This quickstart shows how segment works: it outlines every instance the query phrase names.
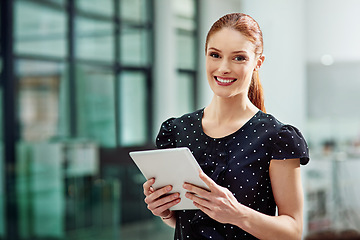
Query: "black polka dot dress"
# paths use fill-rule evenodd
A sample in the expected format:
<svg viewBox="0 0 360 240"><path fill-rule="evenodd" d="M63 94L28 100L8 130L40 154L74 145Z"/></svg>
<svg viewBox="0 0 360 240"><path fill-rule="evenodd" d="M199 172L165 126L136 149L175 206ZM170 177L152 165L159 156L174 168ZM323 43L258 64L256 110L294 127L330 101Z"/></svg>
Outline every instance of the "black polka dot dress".
<svg viewBox="0 0 360 240"><path fill-rule="evenodd" d="M164 122L157 137L156 146L160 148L189 147L204 172L218 184L229 189L241 204L268 215L275 215L276 204L273 196L269 174L269 166L272 159L278 160L299 158L302 165L307 164L309 160L308 148L304 138L298 129L290 125L285 125L270 115L259 110L253 117L238 130L232 134L222 138L211 138L202 131L202 120L204 109L177 118L171 118ZM184 211L176 211L176 226L174 239L178 240L187 239L214 239L218 240L227 239L257 239L234 225L218 223L199 210L186 210Z"/></svg>

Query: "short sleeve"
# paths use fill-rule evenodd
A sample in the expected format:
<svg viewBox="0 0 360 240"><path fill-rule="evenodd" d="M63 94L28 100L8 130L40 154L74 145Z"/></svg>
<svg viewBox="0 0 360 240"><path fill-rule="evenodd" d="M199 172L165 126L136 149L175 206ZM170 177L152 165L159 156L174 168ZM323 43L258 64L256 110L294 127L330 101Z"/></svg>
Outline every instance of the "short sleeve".
<svg viewBox="0 0 360 240"><path fill-rule="evenodd" d="M175 118L171 118L163 122L161 126L158 134L156 140L156 144L157 148L161 149L168 148L172 148L176 147L175 142L175 138L173 128L173 123Z"/></svg>
<svg viewBox="0 0 360 240"><path fill-rule="evenodd" d="M299 130L295 127L290 125L283 125L277 135L274 144L272 152L272 159L279 159L277 160L286 159L290 159L299 158L302 165L308 164L309 160L309 151L308 146L303 136Z"/></svg>

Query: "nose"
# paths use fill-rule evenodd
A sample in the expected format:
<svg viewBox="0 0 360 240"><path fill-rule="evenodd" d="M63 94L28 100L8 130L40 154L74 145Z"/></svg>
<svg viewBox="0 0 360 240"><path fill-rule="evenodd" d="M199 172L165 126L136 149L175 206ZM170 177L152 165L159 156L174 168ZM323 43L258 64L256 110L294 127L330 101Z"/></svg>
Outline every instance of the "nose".
<svg viewBox="0 0 360 240"><path fill-rule="evenodd" d="M224 59L223 59L220 64L218 70L221 74L227 74L231 72L230 64L228 60Z"/></svg>

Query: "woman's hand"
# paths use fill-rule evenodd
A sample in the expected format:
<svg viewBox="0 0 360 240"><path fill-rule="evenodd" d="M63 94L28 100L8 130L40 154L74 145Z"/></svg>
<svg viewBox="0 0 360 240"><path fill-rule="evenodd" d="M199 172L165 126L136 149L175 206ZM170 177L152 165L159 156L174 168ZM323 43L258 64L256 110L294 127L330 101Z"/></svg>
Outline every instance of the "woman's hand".
<svg viewBox="0 0 360 240"><path fill-rule="evenodd" d="M210 217L219 222L224 223L232 223L232 219L237 219L242 215L240 211L243 206L237 200L229 190L216 184L212 179L202 172L200 172L199 176L205 183L209 187L210 191L204 189L188 183L186 183L182 186L188 191L185 196L194 202L194 205Z"/></svg>
<svg viewBox="0 0 360 240"><path fill-rule="evenodd" d="M167 195L172 189L172 186L169 185L164 187L157 190L154 190L152 186L155 182L154 178L147 180L143 185L144 193L146 197L144 201L147 205L148 209L156 216L158 216L164 218L170 218L171 215L172 217L172 212L168 209L171 207L179 203L180 202L179 193L174 193Z"/></svg>

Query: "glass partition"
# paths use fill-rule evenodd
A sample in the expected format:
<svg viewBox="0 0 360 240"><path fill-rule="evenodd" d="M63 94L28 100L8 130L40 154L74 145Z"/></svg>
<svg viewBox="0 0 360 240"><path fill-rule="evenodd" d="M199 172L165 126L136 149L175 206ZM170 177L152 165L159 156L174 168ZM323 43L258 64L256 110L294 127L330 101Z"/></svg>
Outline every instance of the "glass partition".
<svg viewBox="0 0 360 240"><path fill-rule="evenodd" d="M26 240L34 239L43 240L47 239L60 240L97 239L107 240L122 239L145 239L144 235L158 239L156 234L173 233L166 228L146 209L141 188L143 180L139 171L134 165L126 165L127 159L122 159L112 166L113 156L108 156L103 152L125 152L127 148L141 149L152 141L149 137L149 127L152 127L151 108L152 36L152 0L106 0L102 1L90 0L14 0L9 2L14 10L14 26L7 26L13 28L14 38L13 66L15 79L6 79L15 83L16 124L19 128L19 134L15 142L15 160L16 200L14 209L17 213L16 222L9 225L5 215L4 200L5 196L4 163L2 155L2 130L3 112L0 112L0 237L6 239L6 228L17 227L19 239ZM108 174L104 169L118 170L114 175ZM2 89L0 85L0 109L2 106ZM125 188L122 183L131 181Z"/></svg>
<svg viewBox="0 0 360 240"><path fill-rule="evenodd" d="M176 19L176 28L181 29L183 29L189 31L195 31L197 28L196 17L196 5L194 0L175 0L174 3L174 7Z"/></svg>
<svg viewBox="0 0 360 240"><path fill-rule="evenodd" d="M16 74L18 81L18 103L20 132L20 136L23 141L32 142L44 141L66 134L60 132L58 128L60 124L59 118L60 96L60 90L61 82L64 81L64 66L62 63L45 61L23 60L19 60L16 65Z"/></svg>
<svg viewBox="0 0 360 240"><path fill-rule="evenodd" d="M137 28L123 27L121 31L121 36L120 40L121 46L120 57L121 63L125 65L138 66L147 66L149 63L149 34L147 29Z"/></svg>
<svg viewBox="0 0 360 240"><path fill-rule="evenodd" d="M120 143L122 146L141 145L146 144L147 138L147 123L148 119L147 114L147 92L146 75L141 72L129 71L125 71L120 75L119 80L119 93L120 98L119 100L121 112L122 112L120 120Z"/></svg>
<svg viewBox="0 0 360 240"><path fill-rule="evenodd" d="M93 18L78 16L76 19L75 27L76 29L75 34L76 32L76 58L81 59L100 61L108 61L106 62L114 61L114 36L113 23L109 21L100 20Z"/></svg>
<svg viewBox="0 0 360 240"><path fill-rule="evenodd" d="M145 0L120 0L120 15L122 20L125 21L137 23L144 23L148 21L150 16L149 12L150 2L151 1Z"/></svg>
<svg viewBox="0 0 360 240"><path fill-rule="evenodd" d="M29 1L14 1L15 18L14 21L14 35L15 39L14 46L14 50L16 54L27 54L57 57L66 57L67 42L66 39L67 34L66 21L66 16L65 12L59 9L51 8L46 5Z"/></svg>
<svg viewBox="0 0 360 240"><path fill-rule="evenodd" d="M78 10L86 12L94 13L99 14L106 16L113 16L114 14L113 0L104 0L100 1L96 0L79 0L75 1L77 9Z"/></svg>
<svg viewBox="0 0 360 240"><path fill-rule="evenodd" d="M176 35L176 66L178 71L177 74L177 86L179 90L177 91L178 113L180 115L195 110L196 106L196 94L197 60L198 46L197 31L198 31L196 14L197 10L197 4L195 0L174 0L174 7Z"/></svg>
<svg viewBox="0 0 360 240"><path fill-rule="evenodd" d="M191 112L194 108L194 93L193 84L195 80L194 79L193 75L188 73L181 73L181 72L177 74L177 101L182 104L178 104L178 108L177 110L179 115L187 112Z"/></svg>
<svg viewBox="0 0 360 240"><path fill-rule="evenodd" d="M191 34L187 33L183 33L180 31L181 33L177 34L177 50L176 54L177 58L177 67L181 69L195 70L197 65L196 62L196 58L195 56L197 52L196 42L196 38Z"/></svg>
<svg viewBox="0 0 360 240"><path fill-rule="evenodd" d="M76 69L76 82L77 96L76 100L77 114L77 124L78 136L82 138L91 139L98 142L101 146L108 147L115 147L116 145L115 105L115 94L114 75L111 70L95 66L78 64Z"/></svg>

